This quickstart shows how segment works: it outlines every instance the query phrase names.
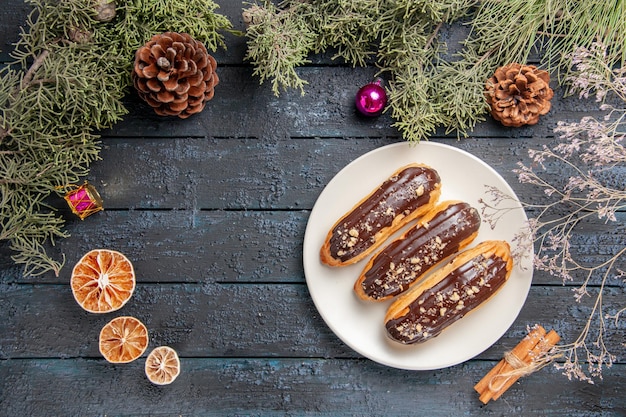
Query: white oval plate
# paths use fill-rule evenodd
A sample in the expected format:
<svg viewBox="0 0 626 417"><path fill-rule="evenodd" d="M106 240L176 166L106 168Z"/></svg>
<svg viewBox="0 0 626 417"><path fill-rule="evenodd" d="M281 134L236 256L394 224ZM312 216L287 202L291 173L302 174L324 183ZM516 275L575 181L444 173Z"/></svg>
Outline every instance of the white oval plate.
<svg viewBox="0 0 626 417"><path fill-rule="evenodd" d="M359 157L341 170L328 184L317 199L309 218L305 234L303 252L304 270L309 291L317 309L331 330L346 344L360 354L376 362L395 368L414 370L429 370L449 367L473 358L494 344L507 330L517 317L526 299L532 280L532 253L528 253L514 269L509 280L496 295L474 311L445 330L437 337L421 344L405 346L393 341L387 337L383 322L386 310L391 301L376 303L360 301L353 292L353 285L368 259L351 266L336 268L326 266L320 262L319 251L329 230L339 218L401 166L415 162L427 164L437 170L442 180L442 193L439 201L451 199L463 200L480 210L479 198L491 201L486 195L485 185L494 186L516 198L512 189L496 171L480 159L462 150L443 144L423 141L417 144L405 142L384 146ZM524 211L519 205L519 209L508 211L493 230L484 220L473 244L490 239L506 240L513 245L512 238L528 222Z"/></svg>

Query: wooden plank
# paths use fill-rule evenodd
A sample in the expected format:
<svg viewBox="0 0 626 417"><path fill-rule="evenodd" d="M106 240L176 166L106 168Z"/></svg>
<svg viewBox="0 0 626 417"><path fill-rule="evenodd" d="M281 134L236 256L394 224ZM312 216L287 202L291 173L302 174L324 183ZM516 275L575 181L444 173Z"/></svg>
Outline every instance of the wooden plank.
<svg viewBox="0 0 626 417"><path fill-rule="evenodd" d="M376 118L366 118L359 115L354 106L354 96L359 88L373 79L376 73L375 67L357 68L338 66L300 67L297 72L311 83L305 95L301 95L299 91L289 90L278 97L274 96L268 83L261 85L252 74L252 68L245 66L217 67L221 82L216 88L215 96L201 113L184 120L158 116L133 93L129 94L127 106L132 113L112 129L101 132L105 136L128 137L180 137L231 136L234 131L241 137L282 138L291 136L314 137L338 137L367 136L400 137L399 132L392 125L394 121L388 113ZM551 111L536 125L519 128L505 128L489 117L474 129L471 136L486 137L551 137L558 121L576 121L585 116L596 114L597 105L591 101L582 101L575 97L562 98L563 90L556 87L556 94ZM445 135L445 127L436 131L434 137L445 136L456 139L456 133Z"/></svg>
<svg viewBox="0 0 626 417"><path fill-rule="evenodd" d="M74 264L91 249L106 248L119 250L131 259L140 281L151 282L303 282L302 247L307 214L302 212L191 211L113 211L103 213L88 224L73 222L67 229L73 237L59 241L50 253L59 259L66 253L66 264L59 278L47 274L45 282L67 282ZM25 282L34 282L32 278Z"/></svg>
<svg viewBox="0 0 626 417"><path fill-rule="evenodd" d="M25 23L31 8L24 0L4 0L0 9L0 63L6 62L10 61L9 53L14 49L14 43L19 40L19 28L25 28Z"/></svg>
<svg viewBox="0 0 626 417"><path fill-rule="evenodd" d="M39 415L43 409L48 415L138 415L163 416L201 414L207 416L239 415L268 416L296 415L301 416L325 415L332 416L406 416L415 414L433 416L463 415L467 416L490 415L565 415L570 417L620 415L626 414L626 403L623 394L625 365L618 365L605 371L603 382L596 385L567 380L559 371L549 367L522 379L499 400L483 407L472 387L490 368L494 363L476 361L448 369L429 372L410 372L380 366L364 360L298 359L182 358L182 373L172 385L161 388L151 385L143 375L143 360L123 365L110 365L101 360L47 360L37 359L0 361L0 400L4 415Z"/></svg>
<svg viewBox="0 0 626 417"><path fill-rule="evenodd" d="M97 344L99 332L103 325L115 316L132 315L143 321L148 327L153 346L166 344L176 348L183 357L256 357L355 358L359 356L337 338L325 324L317 312L304 284L221 284L212 282L209 275L206 281L195 284L144 284L140 282L131 300L118 312L102 315L84 312L74 300L68 285L2 285L0 293L0 301L3 306L2 320L0 320L0 359L100 357ZM581 303L576 303L569 287L533 286L517 321L494 346L479 356L483 359L497 360L527 334L527 327L538 323L547 328L554 328L562 337L563 343L571 343L581 333L595 300L586 296ZM607 321L608 335L606 342L607 349L618 356L618 362L624 363L622 342L626 339L626 324L622 321L615 326L613 321ZM607 288L603 298L603 312L613 314L619 309L625 295L625 288Z"/></svg>
<svg viewBox="0 0 626 417"><path fill-rule="evenodd" d="M268 83L259 86L259 80L252 76L252 67L218 67L217 71L220 77L215 96L201 113L184 120L158 116L133 93L129 95L127 106L132 113L112 129L101 132L106 136L134 136L163 137L182 136L203 137L209 135L221 137L230 136L235 132L242 137L281 138L292 136L364 136L373 131L378 135L389 135L398 136L397 130L391 127L392 119L388 116L370 119L361 119L354 108L354 95L360 86L370 81L376 72L375 68L304 67L297 70L302 76L307 78L316 89L301 97L300 91L290 90L278 97L274 96Z"/></svg>
<svg viewBox="0 0 626 417"><path fill-rule="evenodd" d="M59 278L50 273L40 278L22 277L20 267L14 267L10 259L11 251L5 246L0 251L0 283L67 283L74 264L89 250L103 248L119 250L131 259L142 282L229 282L252 283L264 282L287 283L304 283L302 260L304 235L309 212L305 210L293 211L230 211L220 210L204 211L182 210L106 210L83 221L69 217L66 229L72 237L58 240L55 246L49 248L49 254L56 259L67 258ZM596 222L592 225L583 223L571 240L571 251L583 265L601 265L623 247L626 219L626 213L618 213L618 223ZM537 284L562 285L562 278L549 276L546 272L535 271L533 282ZM616 262L615 267L624 270L626 261L623 257ZM610 279L606 284L614 286L623 285L618 279ZM599 284L601 277L598 273L591 281L592 286ZM584 276L579 274L571 284L580 284Z"/></svg>
<svg viewBox="0 0 626 417"><path fill-rule="evenodd" d="M334 176L346 165L362 155L379 147L398 142L397 138L373 137L279 139L273 140L250 138L146 138L139 141L130 138L104 139L101 161L93 162L89 180L97 186L107 209L249 209L311 209L319 195ZM542 189L528 184L520 184L514 170L518 168L518 161L531 166L528 149L541 149L535 138L489 140L482 137L459 140L451 139L432 140L463 150L481 159L499 173L511 186L522 201L529 203L545 203L546 199ZM565 183L566 179L561 165L546 161L545 178L555 184ZM626 170L613 171L615 187L626 182ZM56 205L63 208L66 204L59 199Z"/></svg>
<svg viewBox="0 0 626 417"><path fill-rule="evenodd" d="M268 141L257 139L197 139L144 139L139 146L134 140L107 139L102 154L103 160L93 164L91 177L101 190L101 195L110 208L240 209L266 209L271 208L310 209L324 187L341 168L362 154L392 141L379 138L351 140L290 140Z"/></svg>

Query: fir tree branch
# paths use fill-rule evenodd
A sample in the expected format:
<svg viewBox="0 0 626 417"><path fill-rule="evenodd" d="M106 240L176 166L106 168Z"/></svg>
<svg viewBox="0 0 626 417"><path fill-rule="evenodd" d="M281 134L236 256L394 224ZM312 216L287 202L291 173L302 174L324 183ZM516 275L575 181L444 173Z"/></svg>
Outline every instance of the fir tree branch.
<svg viewBox="0 0 626 417"><path fill-rule="evenodd" d="M57 238L67 237L62 216L52 207L44 203L46 199L58 197L64 189L89 173L90 164L101 157L98 130L113 126L128 111L121 103L130 85L130 71L135 51L154 34L167 30L188 32L212 50L224 45L221 30L231 30L230 21L214 12L218 5L209 0L141 0L117 1L116 18L108 22L99 21L92 0L27 0L34 8L12 54L15 61L0 70L0 205L0 240L7 240L14 251L13 261L24 266L25 276L51 272L58 273L64 263L48 255L47 251Z"/></svg>
<svg viewBox="0 0 626 417"><path fill-rule="evenodd" d="M281 89L296 88L304 95L304 86L308 83L298 76L296 71L297 67L309 62L307 56L315 49L316 35L306 23L303 16L306 15L306 3L299 3L300 8L296 6L284 9L278 9L270 2L266 2L264 7L253 5L246 9L246 18L250 23L247 32L249 39L247 52L244 59L252 62L255 66L254 75L259 76L261 84L267 79L271 79L272 91L277 97L280 93ZM271 71L265 71L268 67Z"/></svg>
<svg viewBox="0 0 626 417"><path fill-rule="evenodd" d="M256 7L256 13L275 17L270 30L262 22L252 21L248 31L248 56L260 81L272 80L274 94L278 94L279 87L303 89L307 82L297 76L296 67L307 64L307 54L332 49L337 51L333 58L341 58L354 65L377 65L390 79L389 104L395 123L406 140L413 141L427 139L440 125L462 137L486 116L487 107L484 102L483 83L497 67L514 62L526 63L533 52L542 51L541 65L552 72L558 72L560 83L565 83L569 69L563 57L579 46L588 47L598 39L607 46L608 63L622 66L626 57L626 0L611 2L569 2L565 0L524 0L504 1L498 0L437 2L422 0L298 0L280 2L279 12L269 0ZM468 21L472 31L461 45L463 49L448 62L444 57L446 47L440 33L445 24L462 24ZM278 40L281 34L297 39L298 30L313 40L314 44L275 42L270 49L267 40L259 34L264 30ZM276 50L285 46L290 52L283 54ZM304 20L294 25L295 15ZM411 81L410 77L420 80L420 84Z"/></svg>
<svg viewBox="0 0 626 417"><path fill-rule="evenodd" d="M2 127L0 127L0 146L2 143L3 139L9 136L10 132L9 130ZM0 117L0 121L2 120Z"/></svg>
<svg viewBox="0 0 626 417"><path fill-rule="evenodd" d="M22 80L21 87L22 89L26 89L32 81L36 71L43 65L44 61L48 56L51 52L48 50L43 50L35 59L30 67L26 72Z"/></svg>
<svg viewBox="0 0 626 417"><path fill-rule="evenodd" d="M437 25L432 32L431 36L428 39L425 44L424 49L429 49L432 44L436 38L444 23L442 19Z"/></svg>

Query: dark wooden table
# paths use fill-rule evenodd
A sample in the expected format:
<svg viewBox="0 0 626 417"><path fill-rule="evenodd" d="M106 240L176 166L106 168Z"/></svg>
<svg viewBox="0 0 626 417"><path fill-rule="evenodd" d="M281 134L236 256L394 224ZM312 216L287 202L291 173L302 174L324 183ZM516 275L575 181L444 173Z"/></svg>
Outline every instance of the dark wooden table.
<svg viewBox="0 0 626 417"><path fill-rule="evenodd" d="M432 371L409 371L383 366L354 352L329 329L316 309L307 289L302 260L303 238L309 215L318 196L337 172L360 155L384 145L402 141L388 114L370 120L357 116L352 102L357 89L372 79L377 69L342 66L322 56L299 71L310 83L303 97L295 90L276 97L252 75L252 68L243 61L246 39L227 36L228 49L216 52L221 82L212 101L202 113L185 120L161 119L135 97L127 98L131 113L118 125L103 133L102 160L93 164L88 180L97 187L105 202L105 210L82 221L67 214L67 228L72 237L58 241L52 253L66 255L66 265L59 276L22 277L22 268L13 265L6 247L0 254L0 416L190 415L423 415L427 416L508 415L626 416L626 363L624 359L624 324L609 335L610 350L618 355L617 362L595 385L569 380L551 365L519 381L499 400L483 407L472 387L525 335L527 326L538 323L558 331L566 343L579 335L591 306L574 302L571 288L545 273L536 272L527 301L515 323L494 346L463 364ZM117 313L139 317L149 328L152 346L170 345L181 355L182 373L172 385L158 388L145 379L142 359L123 365L108 364L98 352L98 335L102 326L116 314L96 315L83 311L74 300L68 284L72 266L85 252L97 248L117 249L128 256L136 268L138 283L133 299ZM595 105L567 97L557 88L551 112L532 128L507 129L490 120L478 125L469 139L438 134L431 140L463 149L487 162L509 182L521 199L532 198L537 189L519 184L513 170L518 161L528 162L527 150L554 140L553 128L558 120L577 121ZM0 58L5 62L29 9L19 0L5 0L0 10ZM619 213L620 223L583 231L578 244L602 256L622 244L626 213ZM242 29L240 1L218 1L235 26ZM604 303L624 305L624 285L610 288Z"/></svg>

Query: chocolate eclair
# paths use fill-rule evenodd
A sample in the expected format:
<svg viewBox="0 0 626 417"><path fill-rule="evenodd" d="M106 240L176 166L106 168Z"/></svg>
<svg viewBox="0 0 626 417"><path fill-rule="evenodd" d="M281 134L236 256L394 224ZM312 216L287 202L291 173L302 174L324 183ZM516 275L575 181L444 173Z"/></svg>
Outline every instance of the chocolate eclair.
<svg viewBox="0 0 626 417"><path fill-rule="evenodd" d="M431 167L421 164L410 164L397 170L386 180L339 219L331 228L320 251L321 262L330 266L342 266L355 263L363 259L384 242L389 236L397 231L409 222L429 211L436 203L441 193L441 180L438 173Z"/></svg>
<svg viewBox="0 0 626 417"><path fill-rule="evenodd" d="M443 330L481 305L499 291L510 276L513 266L509 243L492 240L484 242L457 255L453 260L401 295L390 306L386 314L384 322L388 336L393 340L405 344L412 344L425 342L439 335Z"/></svg>
<svg viewBox="0 0 626 417"><path fill-rule="evenodd" d="M477 210L465 202L451 200L442 202L422 217L417 224L409 229L401 236L379 250L368 262L354 285L355 294L363 300L382 301L393 297L407 290L429 271L448 257L455 254L470 244L478 234L481 220Z"/></svg>

